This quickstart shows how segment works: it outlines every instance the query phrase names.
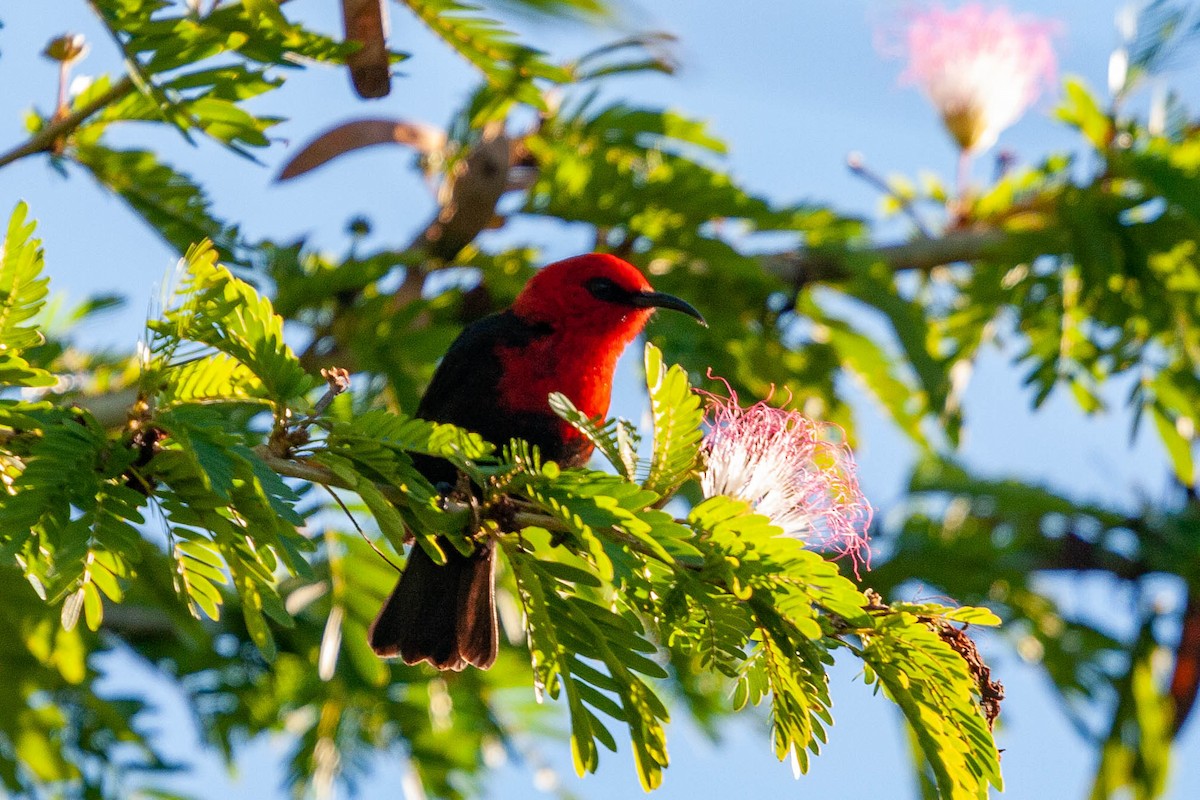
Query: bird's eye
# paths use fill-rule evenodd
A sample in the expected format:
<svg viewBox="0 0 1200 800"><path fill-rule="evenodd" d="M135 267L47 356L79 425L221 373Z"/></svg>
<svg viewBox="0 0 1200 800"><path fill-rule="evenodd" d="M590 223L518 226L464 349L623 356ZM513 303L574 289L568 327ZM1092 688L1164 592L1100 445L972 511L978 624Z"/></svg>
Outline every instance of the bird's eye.
<svg viewBox="0 0 1200 800"><path fill-rule="evenodd" d="M603 277L595 277L588 280L584 285L588 292L598 299L604 301L616 303L627 303L631 293L610 279Z"/></svg>

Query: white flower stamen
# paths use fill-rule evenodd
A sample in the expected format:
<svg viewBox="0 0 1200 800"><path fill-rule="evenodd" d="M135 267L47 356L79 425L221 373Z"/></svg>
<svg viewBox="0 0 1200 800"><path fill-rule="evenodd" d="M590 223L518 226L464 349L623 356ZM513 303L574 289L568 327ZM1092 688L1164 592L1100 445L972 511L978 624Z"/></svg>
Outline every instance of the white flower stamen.
<svg viewBox="0 0 1200 800"><path fill-rule="evenodd" d="M856 569L859 563L869 561L866 530L871 520L871 508L859 488L852 454L847 446L826 440L822 434L826 428L797 412L776 408L763 401L744 409L737 404L736 396L727 400L710 395L709 420L710 428L704 442L708 461L700 479L705 497L723 495L745 500L791 537L853 557Z"/></svg>

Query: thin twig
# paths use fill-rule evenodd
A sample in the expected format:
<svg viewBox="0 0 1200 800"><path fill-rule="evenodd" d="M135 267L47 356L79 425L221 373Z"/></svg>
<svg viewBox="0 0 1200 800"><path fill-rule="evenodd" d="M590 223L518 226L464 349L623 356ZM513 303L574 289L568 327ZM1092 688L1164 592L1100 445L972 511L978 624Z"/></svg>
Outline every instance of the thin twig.
<svg viewBox="0 0 1200 800"><path fill-rule="evenodd" d="M346 391L350 386L350 374L348 370L338 367L322 368L320 372L327 384L327 390L318 400L313 407L312 413L296 422L293 427L300 430L317 421L337 396Z"/></svg>
<svg viewBox="0 0 1200 800"><path fill-rule="evenodd" d="M353 514L346 505L336 493L333 488L323 483L322 486L340 507L353 526L360 536L383 561L391 566L398 572L402 571L400 567L393 562L388 555L381 550L365 533L359 525Z"/></svg>
<svg viewBox="0 0 1200 800"><path fill-rule="evenodd" d="M0 168L27 156L51 151L58 141L72 132L94 114L133 91L135 87L129 76L125 76L103 93L70 114L55 122L50 123L34 134L24 143L0 156Z"/></svg>
<svg viewBox="0 0 1200 800"><path fill-rule="evenodd" d="M933 239L933 234L917 210L911 198L901 196L886 181L867 166L861 153L851 153L846 160L847 166L851 173L860 178L889 197L893 198L902 212L908 217L922 237L926 239Z"/></svg>

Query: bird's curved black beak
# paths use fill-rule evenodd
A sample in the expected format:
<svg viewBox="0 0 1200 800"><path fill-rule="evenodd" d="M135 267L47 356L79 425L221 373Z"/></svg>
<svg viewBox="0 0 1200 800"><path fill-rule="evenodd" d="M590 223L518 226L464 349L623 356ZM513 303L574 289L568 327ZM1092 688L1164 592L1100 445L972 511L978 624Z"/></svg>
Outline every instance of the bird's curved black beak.
<svg viewBox="0 0 1200 800"><path fill-rule="evenodd" d="M629 302L635 307L644 308L660 308L678 311L693 317L702 325L707 328L708 324L700 312L690 304L683 300L672 295L660 292L641 292L632 295Z"/></svg>

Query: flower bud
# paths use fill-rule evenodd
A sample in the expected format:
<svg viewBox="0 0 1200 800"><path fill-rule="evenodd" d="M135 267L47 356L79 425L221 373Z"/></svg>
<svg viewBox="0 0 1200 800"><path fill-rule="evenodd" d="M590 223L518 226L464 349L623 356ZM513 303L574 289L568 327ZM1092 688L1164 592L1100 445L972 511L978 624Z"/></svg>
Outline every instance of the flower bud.
<svg viewBox="0 0 1200 800"><path fill-rule="evenodd" d="M50 41L42 52L44 56L54 61L68 63L78 60L86 54L88 47L83 34L64 34Z"/></svg>

